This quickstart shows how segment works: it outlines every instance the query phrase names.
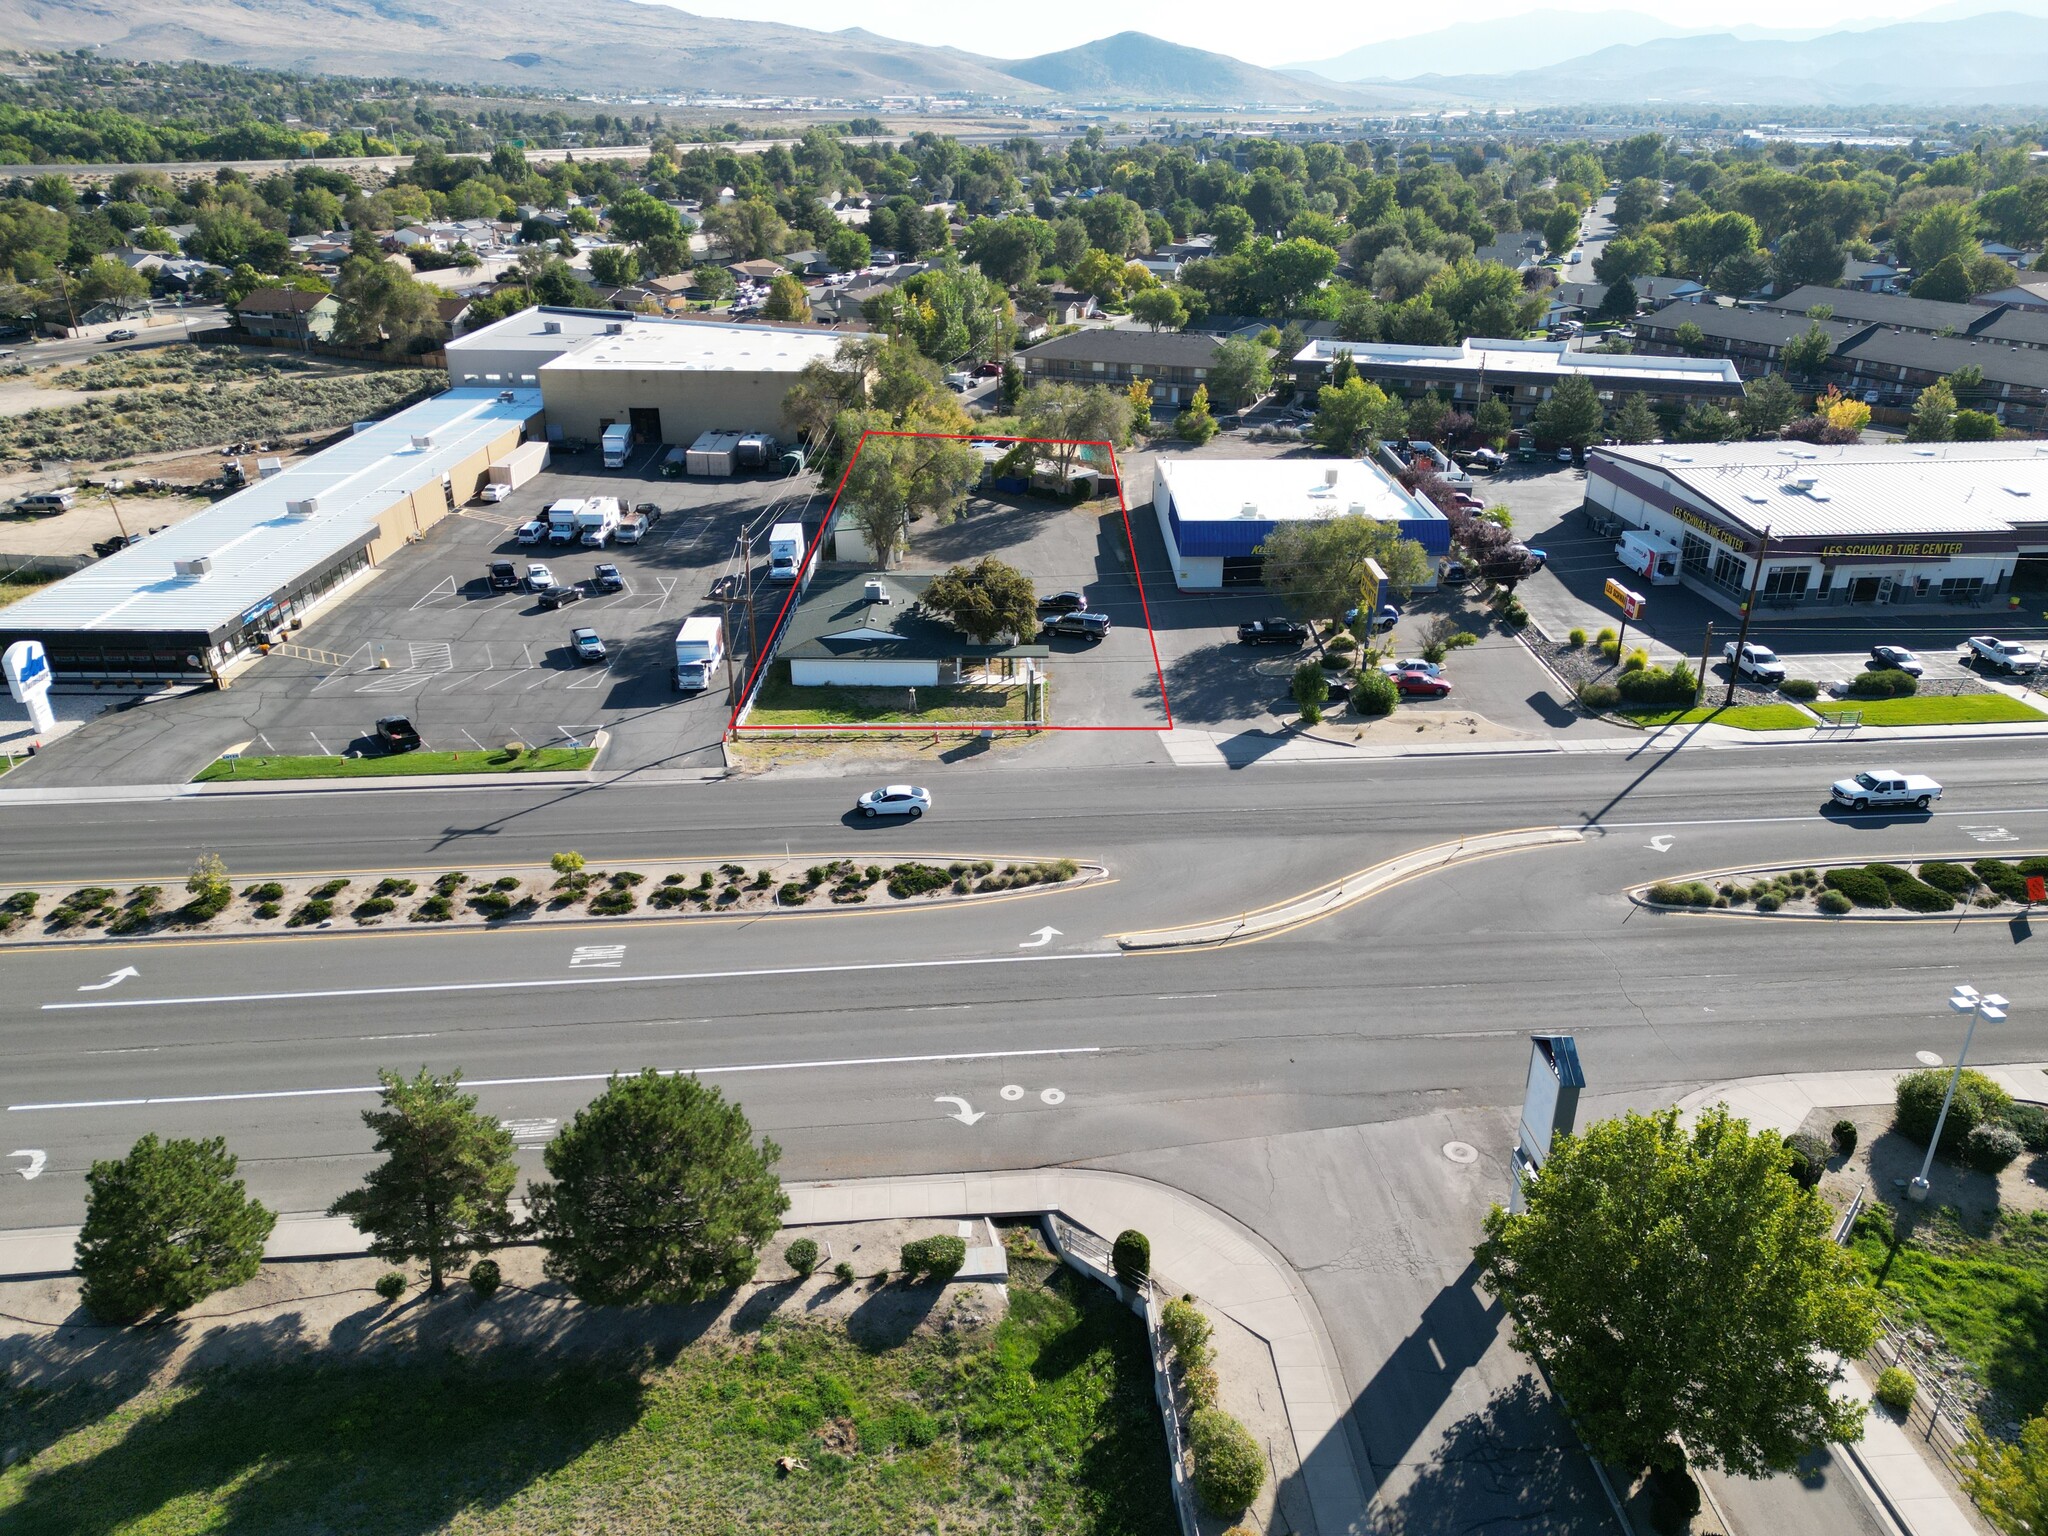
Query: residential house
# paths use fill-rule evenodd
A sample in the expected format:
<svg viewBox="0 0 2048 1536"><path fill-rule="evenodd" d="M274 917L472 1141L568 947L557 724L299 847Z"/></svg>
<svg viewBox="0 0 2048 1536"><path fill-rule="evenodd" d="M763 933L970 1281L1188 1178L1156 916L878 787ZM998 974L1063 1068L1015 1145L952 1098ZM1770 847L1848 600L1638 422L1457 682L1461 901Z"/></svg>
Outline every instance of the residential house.
<svg viewBox="0 0 2048 1536"><path fill-rule="evenodd" d="M1028 383L1053 382L1105 385L1123 391L1137 378L1146 381L1155 407L1182 408L1207 381L1221 338L1205 334L1113 329L1089 329L1051 338L1018 354Z"/></svg>
<svg viewBox="0 0 2048 1536"><path fill-rule="evenodd" d="M1501 264L1519 270L1525 270L1541 263L1547 250L1547 243L1541 233L1536 231L1523 231L1517 234L1503 235L1493 242L1475 250L1474 257L1477 261Z"/></svg>
<svg viewBox="0 0 2048 1536"><path fill-rule="evenodd" d="M820 277L830 274L833 269L831 264L821 252L813 249L806 249L787 253L780 258L782 265L788 270L805 277Z"/></svg>
<svg viewBox="0 0 2048 1536"><path fill-rule="evenodd" d="M785 274L789 270L781 261L765 258L727 264L726 270L739 282L751 281L765 285L778 276Z"/></svg>
<svg viewBox="0 0 2048 1536"><path fill-rule="evenodd" d="M1063 285L1053 285L1048 289L1049 299L1047 318L1054 327L1078 324L1085 320L1097 317L1100 313L1099 304L1093 296Z"/></svg>
<svg viewBox="0 0 2048 1536"><path fill-rule="evenodd" d="M1846 261L1840 286L1864 292L1893 293L1898 291L1903 277L1901 269L1893 264L1881 261L1863 261L1852 258Z"/></svg>
<svg viewBox="0 0 2048 1536"><path fill-rule="evenodd" d="M294 289L262 288L253 290L235 307L236 323L253 337L304 343L331 341L340 307L332 293L310 293Z"/></svg>
<svg viewBox="0 0 2048 1536"><path fill-rule="evenodd" d="M1020 676L1023 662L1041 663L1049 654L1048 646L1023 640L980 645L921 605L934 576L828 568L814 577L801 603L787 621L778 654L787 661L794 686L939 686L986 679L1007 680ZM834 535L838 559L867 559L867 546L856 528L842 520Z"/></svg>
<svg viewBox="0 0 2048 1536"><path fill-rule="evenodd" d="M452 337L462 334L473 300L464 295L450 295L435 299L437 317L443 336Z"/></svg>
<svg viewBox="0 0 2048 1536"><path fill-rule="evenodd" d="M2022 278L2009 287L1977 295L1969 301L1971 305L1984 308L2010 307L2015 309L2048 311L2048 273Z"/></svg>

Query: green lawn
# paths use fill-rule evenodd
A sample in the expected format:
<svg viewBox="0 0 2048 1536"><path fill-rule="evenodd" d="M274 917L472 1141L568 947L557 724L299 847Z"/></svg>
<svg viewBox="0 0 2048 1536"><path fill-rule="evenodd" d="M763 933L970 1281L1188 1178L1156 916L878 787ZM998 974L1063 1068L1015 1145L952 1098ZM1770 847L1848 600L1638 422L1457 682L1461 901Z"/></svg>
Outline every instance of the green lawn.
<svg viewBox="0 0 2048 1536"><path fill-rule="evenodd" d="M2018 1417L2038 1414L2048 1401L2048 1213L2001 1213L1987 1236L1967 1234L1950 1212L1941 1212L1895 1253L1886 1267L1891 1221L1881 1209L1860 1215L1850 1246L1879 1284L1884 1305L1899 1321L1929 1327L1949 1351L1968 1362L1979 1379Z"/></svg>
<svg viewBox="0 0 2048 1536"><path fill-rule="evenodd" d="M1875 726L1912 726L2020 722L2038 722L2048 718L2042 712L2004 693L1991 692L1946 696L1930 696L1814 703L1813 710L1825 716L1838 716L1846 712L1860 712L1863 724Z"/></svg>
<svg viewBox="0 0 2048 1536"><path fill-rule="evenodd" d="M0 1442L33 1452L0 1475L0 1527L21 1536L120 1531L130 1536L236 1531L456 1532L476 1536L582 1531L618 1536L878 1536L929 1531L1093 1536L1172 1536L1177 1530L1142 1324L1099 1286L1063 1270L1025 1263L1012 1279L1010 1317L989 1329L850 1338L844 1325L769 1321L759 1334L715 1332L661 1365L545 1364L508 1348L523 1368L494 1369L447 1355L380 1367L303 1364L199 1373L125 1401L0 1386ZM828 1450L819 1430L852 1427L858 1443ZM803 1457L808 1470L777 1476L779 1455Z"/></svg>
<svg viewBox="0 0 2048 1536"><path fill-rule="evenodd" d="M193 782L212 782L572 771L587 769L595 759L596 749L586 748L540 748L527 751L414 752L356 758L333 756L244 756L234 763L218 759L196 776Z"/></svg>
<svg viewBox="0 0 2048 1536"><path fill-rule="evenodd" d="M917 709L909 710L908 689L894 687L796 686L789 682L787 665L779 663L761 688L747 725L816 726L895 723L920 724L1025 721L1025 691L1021 685L1010 688L933 686L916 688Z"/></svg>
<svg viewBox="0 0 2048 1536"><path fill-rule="evenodd" d="M1775 731L1812 727L1814 721L1797 707L1789 704L1766 704L1725 707L1661 708L1625 708L1617 712L1634 722L1647 728L1675 724L1707 723L1754 731Z"/></svg>

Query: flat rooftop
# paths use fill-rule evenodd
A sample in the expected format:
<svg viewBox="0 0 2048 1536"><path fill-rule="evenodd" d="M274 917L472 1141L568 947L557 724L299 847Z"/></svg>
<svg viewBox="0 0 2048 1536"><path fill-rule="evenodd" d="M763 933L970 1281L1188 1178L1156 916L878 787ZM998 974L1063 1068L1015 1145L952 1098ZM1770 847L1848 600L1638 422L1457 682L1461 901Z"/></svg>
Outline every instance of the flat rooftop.
<svg viewBox="0 0 2048 1536"><path fill-rule="evenodd" d="M2036 536L2048 536L2048 442L1817 445L1777 442L1596 448L1588 457L1594 473L1602 461L1661 472L1753 532L1769 526L1774 538L1853 537L2025 530Z"/></svg>
<svg viewBox="0 0 2048 1536"><path fill-rule="evenodd" d="M1318 337L1294 358L1297 365L1319 366L1332 362L1338 352L1349 352L1356 364L1513 378L1581 374L1597 381L1630 381L1657 384L1718 383L1739 391L1741 378L1732 360L1597 353L1571 347L1567 341L1531 341L1496 338L1471 338L1457 346L1431 346L1396 343L1358 343Z"/></svg>
<svg viewBox="0 0 2048 1536"><path fill-rule="evenodd" d="M1183 522L1259 521L1272 522L1322 519L1343 515L1367 515L1383 521L1444 520L1435 505L1410 494L1380 467L1365 460L1277 459L1161 459L1156 466L1155 475L1168 488L1175 514Z"/></svg>
<svg viewBox="0 0 2048 1536"><path fill-rule="evenodd" d="M210 633L233 623L301 578L375 537L379 515L543 410L538 391L454 389L392 415L175 525L33 594L0 613L0 627L10 632L76 632L80 631ZM209 557L213 568L202 578L179 576L175 563ZM310 498L318 510L303 519L289 516L286 504Z"/></svg>
<svg viewBox="0 0 2048 1536"><path fill-rule="evenodd" d="M552 364L572 369L687 370L794 373L814 359L832 357L846 333L821 329L633 315L617 311L538 307L522 311L450 341L446 348L451 381L484 385L496 382L490 375L510 368L522 378Z"/></svg>

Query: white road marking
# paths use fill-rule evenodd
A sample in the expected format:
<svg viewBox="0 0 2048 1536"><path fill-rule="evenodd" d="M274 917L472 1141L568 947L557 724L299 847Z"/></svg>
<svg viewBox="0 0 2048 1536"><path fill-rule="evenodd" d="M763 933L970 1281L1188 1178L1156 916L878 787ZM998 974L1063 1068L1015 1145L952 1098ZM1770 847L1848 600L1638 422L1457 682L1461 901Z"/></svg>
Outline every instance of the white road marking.
<svg viewBox="0 0 2048 1536"><path fill-rule="evenodd" d="M1000 1091L1000 1096L1004 1101L1015 1102L1021 1100L1025 1095L1026 1091L1021 1085L1013 1084L1006 1084Z"/></svg>
<svg viewBox="0 0 2048 1536"><path fill-rule="evenodd" d="M445 680L444 693L451 693L457 690L461 683L482 675L486 669L480 669L467 673L457 674L452 677L442 676Z"/></svg>
<svg viewBox="0 0 2048 1536"><path fill-rule="evenodd" d="M432 604L442 597L453 597L456 592L455 577L451 574L442 578L410 607L414 611Z"/></svg>
<svg viewBox="0 0 2048 1536"><path fill-rule="evenodd" d="M1053 937L1060 936L1061 930L1048 926L1033 931L1033 938L1017 946L1026 949L1043 947L1050 944Z"/></svg>
<svg viewBox="0 0 2048 1536"><path fill-rule="evenodd" d="M552 1117L500 1120L501 1126L510 1134L516 1147L535 1149L543 1146L552 1139L560 1125L559 1119Z"/></svg>
<svg viewBox="0 0 2048 1536"><path fill-rule="evenodd" d="M522 676L525 671L532 670L530 666L509 671L506 676L484 687L481 691L491 691Z"/></svg>
<svg viewBox="0 0 2048 1536"><path fill-rule="evenodd" d="M1065 1097L1064 1091L1056 1087L1049 1087L1041 1091L1040 1096L1041 1102L1049 1106L1056 1106L1064 1101Z"/></svg>
<svg viewBox="0 0 2048 1536"><path fill-rule="evenodd" d="M9 1154L10 1157L26 1158L30 1160L26 1167L16 1170L25 1181L33 1180L42 1172L47 1161L47 1154L40 1150L17 1150Z"/></svg>
<svg viewBox="0 0 2048 1536"><path fill-rule="evenodd" d="M316 734L309 730L308 732L309 736L313 741L320 754L324 756L331 755L328 751L324 744Z"/></svg>
<svg viewBox="0 0 2048 1536"><path fill-rule="evenodd" d="M466 738L476 747L480 750L487 750L481 742L465 727L458 727Z"/></svg>
<svg viewBox="0 0 2048 1536"><path fill-rule="evenodd" d="M2002 826L1981 825L1979 826L1966 826L1961 829L1974 840L1983 843L2013 842L2018 840L2017 836Z"/></svg>
<svg viewBox="0 0 2048 1536"><path fill-rule="evenodd" d="M134 966L126 966L110 974L107 979L99 983L83 985L76 990L83 992L108 990L118 986L121 981L139 976L139 972Z"/></svg>
<svg viewBox="0 0 2048 1536"><path fill-rule="evenodd" d="M986 1112L974 1111L969 1101L963 1097L951 1095L943 1095L934 1097L934 1103L958 1105L958 1109L948 1116L967 1126L972 1126L985 1116Z"/></svg>
<svg viewBox="0 0 2048 1536"><path fill-rule="evenodd" d="M1669 835L1660 835L1652 838L1646 846L1650 849L1662 853L1671 852L1675 839Z"/></svg>
<svg viewBox="0 0 2048 1536"><path fill-rule="evenodd" d="M451 644L444 642L408 643L412 671L445 672L453 670L454 665Z"/></svg>
<svg viewBox="0 0 2048 1536"><path fill-rule="evenodd" d="M264 732L259 731L258 735L258 739L262 741L267 752L276 753L276 749Z"/></svg>
<svg viewBox="0 0 2048 1536"><path fill-rule="evenodd" d="M787 977L802 975L848 974L1038 963L1082 963L1124 958L1120 950L1102 950L1040 956L1026 955L828 965L607 977L544 978L328 989L288 992L155 998L132 998L44 1003L42 1011L67 1011L119 1008L197 1006L389 996L476 993L613 984L646 984Z"/></svg>
<svg viewBox="0 0 2048 1536"><path fill-rule="evenodd" d="M586 690L598 687L608 680L610 668L606 665L595 672L586 674L582 677L565 685L567 690Z"/></svg>
<svg viewBox="0 0 2048 1536"><path fill-rule="evenodd" d="M581 946L573 950L569 963L571 968L616 968L622 963L627 946L621 945Z"/></svg>
<svg viewBox="0 0 2048 1536"><path fill-rule="evenodd" d="M436 1032L419 1033L411 1033L389 1034L364 1037L357 1037L359 1041L368 1042L376 1042L398 1040L437 1038Z"/></svg>
<svg viewBox="0 0 2048 1536"><path fill-rule="evenodd" d="M657 1069L663 1076L696 1076L932 1064L1035 1057L1101 1054L1103 1047L1077 1046L1073 1047L868 1058L827 1059L797 1062L772 1062L718 1066ZM200 1095L18 1104L7 1106L8 1112L102 1109L382 1094L382 1084L329 1088L293 1089ZM556 1085L610 1081L615 1072L602 1072L498 1079L464 1079L467 1089Z"/></svg>

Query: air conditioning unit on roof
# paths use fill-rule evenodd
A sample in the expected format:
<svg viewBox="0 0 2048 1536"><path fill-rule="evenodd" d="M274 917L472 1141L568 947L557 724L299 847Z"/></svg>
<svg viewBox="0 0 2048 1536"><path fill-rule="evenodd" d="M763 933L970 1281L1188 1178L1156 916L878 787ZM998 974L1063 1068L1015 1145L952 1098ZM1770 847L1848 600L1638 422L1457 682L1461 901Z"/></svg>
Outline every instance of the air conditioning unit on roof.
<svg viewBox="0 0 2048 1536"><path fill-rule="evenodd" d="M319 510L318 498L310 496L304 498L288 500L286 504L287 516L294 519L305 519L314 516Z"/></svg>

